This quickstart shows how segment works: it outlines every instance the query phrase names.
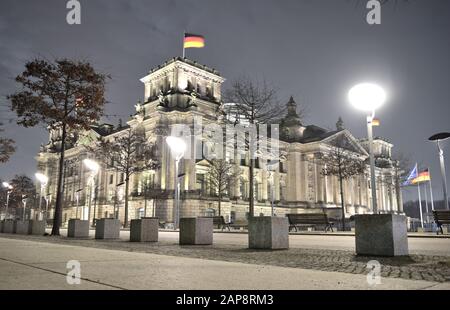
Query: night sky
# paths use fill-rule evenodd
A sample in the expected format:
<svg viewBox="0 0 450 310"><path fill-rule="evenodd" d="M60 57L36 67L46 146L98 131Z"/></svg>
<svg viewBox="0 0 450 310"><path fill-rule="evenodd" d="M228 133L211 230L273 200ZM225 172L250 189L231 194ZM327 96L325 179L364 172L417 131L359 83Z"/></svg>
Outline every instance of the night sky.
<svg viewBox="0 0 450 310"><path fill-rule="evenodd" d="M347 93L350 87L361 81L376 81L388 91L389 101L377 114L383 124L375 130L375 134L386 138L395 144L396 150L408 155L411 159L431 168L436 198L442 197L437 150L426 138L437 132L450 130L450 0L416 0L391 2L383 6L381 25L371 26L366 23L365 0L178 0L147 1L141 0L80 0L82 7L82 25L67 25L66 20L66 0L1 0L0 6L0 120L5 126L4 135L17 141L17 152L8 163L0 165L0 179L10 179L14 174L25 173L32 176L36 170L35 156L41 144L46 143L48 138L44 128L25 129L15 125L14 114L9 112L5 96L13 92L17 86L12 79L22 71L25 61L41 56L51 59L55 57L80 58L88 60L99 70L112 76L107 91L108 104L104 121L116 124L119 117L126 120L133 111L136 102L143 99L143 86L139 80L152 68L175 56L181 56L183 31L203 34L206 39L206 48L199 50L187 50L187 57L217 69L229 81L243 75L269 80L279 88L280 99L286 103L292 94L298 104L307 105L308 114L304 122L334 129L337 118L342 115L346 126L357 137L366 137L365 114L351 108L347 100ZM444 146L450 159L450 141ZM412 190L405 198L416 198Z"/></svg>

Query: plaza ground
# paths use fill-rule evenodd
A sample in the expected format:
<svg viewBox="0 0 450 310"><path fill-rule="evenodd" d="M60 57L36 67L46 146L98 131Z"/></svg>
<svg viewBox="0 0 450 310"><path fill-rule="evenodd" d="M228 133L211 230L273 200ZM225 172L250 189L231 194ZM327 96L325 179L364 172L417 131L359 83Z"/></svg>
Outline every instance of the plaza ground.
<svg viewBox="0 0 450 310"><path fill-rule="evenodd" d="M121 231L121 240L111 241L68 239L63 237L27 236L0 234L0 289L219 289L406 289L450 289L450 238L409 238L411 256L407 258L360 258L354 255L354 237L347 235L291 235L289 251L257 251L247 249L247 235L239 233L214 233L214 246L178 246L178 234L174 232L160 232L160 241L156 243L128 243L129 231ZM372 259L378 259L381 264L382 285L370 286L367 281L367 262ZM67 270L66 265L71 259L81 262L81 285L68 285L66 279ZM67 231L61 230L64 237Z"/></svg>

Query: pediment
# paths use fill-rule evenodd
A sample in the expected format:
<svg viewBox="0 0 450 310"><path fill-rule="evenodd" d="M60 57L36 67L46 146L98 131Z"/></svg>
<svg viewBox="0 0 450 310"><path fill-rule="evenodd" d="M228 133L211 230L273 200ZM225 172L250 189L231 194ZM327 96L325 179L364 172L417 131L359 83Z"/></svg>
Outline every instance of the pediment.
<svg viewBox="0 0 450 310"><path fill-rule="evenodd" d="M330 146L342 148L348 151L359 154L362 156L369 156L368 152L364 148L352 134L347 130L343 130L333 135L322 141L324 143Z"/></svg>

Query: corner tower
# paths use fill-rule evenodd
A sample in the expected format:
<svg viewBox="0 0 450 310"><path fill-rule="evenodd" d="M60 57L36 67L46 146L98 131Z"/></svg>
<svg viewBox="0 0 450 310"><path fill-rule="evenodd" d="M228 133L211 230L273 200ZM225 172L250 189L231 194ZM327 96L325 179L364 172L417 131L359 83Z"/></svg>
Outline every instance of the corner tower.
<svg viewBox="0 0 450 310"><path fill-rule="evenodd" d="M213 111L217 111L221 101L221 85L226 80L222 78L217 70L205 66L185 58L176 57L151 70L148 75L140 79L144 84L145 89L143 106L145 111L153 109L166 112L177 111L197 111L203 114L209 114Z"/></svg>

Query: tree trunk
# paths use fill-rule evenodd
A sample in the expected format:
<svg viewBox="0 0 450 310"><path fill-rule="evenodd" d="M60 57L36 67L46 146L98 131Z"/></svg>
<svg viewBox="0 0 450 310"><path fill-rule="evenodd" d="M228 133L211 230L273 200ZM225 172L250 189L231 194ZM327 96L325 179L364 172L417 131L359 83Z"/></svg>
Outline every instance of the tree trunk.
<svg viewBox="0 0 450 310"><path fill-rule="evenodd" d="M58 171L57 190L54 215L53 224L51 235L56 236L60 236L60 228L62 220L62 202L64 194L63 193L63 176L65 155L65 151L66 129L66 124L63 124L62 130L60 155Z"/></svg>
<svg viewBox="0 0 450 310"><path fill-rule="evenodd" d="M129 178L127 177L125 181L125 209L124 224L124 228L127 228L128 226L128 200L129 182Z"/></svg>
<svg viewBox="0 0 450 310"><path fill-rule="evenodd" d="M254 216L254 172L255 160L251 158L250 160L249 175L249 218Z"/></svg>
<svg viewBox="0 0 450 310"><path fill-rule="evenodd" d="M218 202L218 212L219 214L217 215L221 216L221 203L222 197L219 193Z"/></svg>
<svg viewBox="0 0 450 310"><path fill-rule="evenodd" d="M342 217L342 230L345 231L345 212L346 214L345 205L344 197L343 186L343 180L341 176L339 176L340 186L341 205Z"/></svg>

